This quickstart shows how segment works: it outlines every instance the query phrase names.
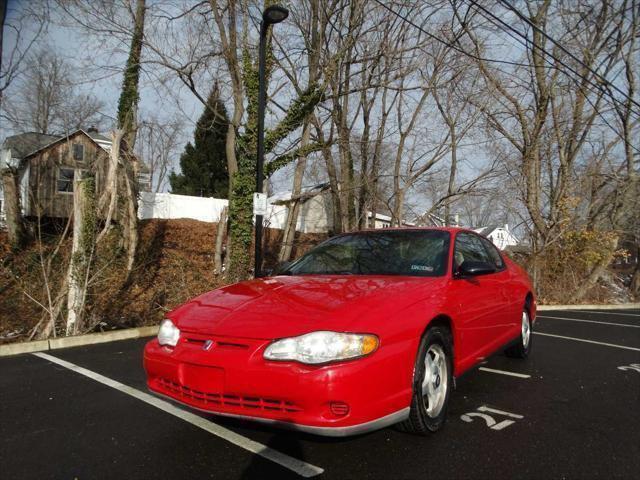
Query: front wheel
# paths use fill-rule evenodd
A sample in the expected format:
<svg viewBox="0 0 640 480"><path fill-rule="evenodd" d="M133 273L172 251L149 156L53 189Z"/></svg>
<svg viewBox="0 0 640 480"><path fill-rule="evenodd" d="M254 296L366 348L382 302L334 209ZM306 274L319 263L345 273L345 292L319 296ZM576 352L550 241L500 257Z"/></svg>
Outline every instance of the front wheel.
<svg viewBox="0 0 640 480"><path fill-rule="evenodd" d="M529 354L531 349L532 335L532 331L529 312L525 305L522 313L521 322L521 331L519 339L516 343L505 350L506 356L525 359Z"/></svg>
<svg viewBox="0 0 640 480"><path fill-rule="evenodd" d="M445 327L436 326L428 329L421 341L414 370L413 395L409 418L401 423L401 428L411 433L422 435L439 430L444 425L453 379L453 357L451 337L449 332Z"/></svg>

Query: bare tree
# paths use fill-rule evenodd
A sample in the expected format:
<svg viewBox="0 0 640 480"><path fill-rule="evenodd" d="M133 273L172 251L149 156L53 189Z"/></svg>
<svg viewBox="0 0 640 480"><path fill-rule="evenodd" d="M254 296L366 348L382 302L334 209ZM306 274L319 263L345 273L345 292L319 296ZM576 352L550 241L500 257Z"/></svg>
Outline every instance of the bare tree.
<svg viewBox="0 0 640 480"><path fill-rule="evenodd" d="M58 320L61 315L68 292L67 275L59 282L55 281L56 271L54 264L58 256L62 255L62 248L69 233L73 218L69 218L53 249L45 252L45 245L42 232L42 219L40 215L40 210L37 210L36 229L37 265L42 281L42 293L39 300L38 294L32 290L33 285L23 285L23 291L26 297L39 306L42 310L42 316L38 323L34 326L29 335L29 339L37 338L44 339L57 336L56 325Z"/></svg>
<svg viewBox="0 0 640 480"><path fill-rule="evenodd" d="M8 2L2 2L0 13L0 108L4 102L4 92L20 75L24 68L25 60L38 40L46 31L49 21L49 4L47 0L36 0L28 2L13 2L14 8L8 8Z"/></svg>
<svg viewBox="0 0 640 480"><path fill-rule="evenodd" d="M307 62L308 67L307 82L305 88L301 85L296 70L292 68L289 77L299 94L314 85L317 81L322 69L321 60L327 58L322 56L322 47L330 19L326 9L327 5L321 0L310 0L308 6L302 3L294 11L294 18L304 40L308 57ZM289 260L293 247L300 206L299 201L292 201L288 207L278 259L281 262ZM300 196L307 163L307 154L301 154L295 163L291 199ZM303 151L307 150L311 141L312 121L311 113L304 119L300 143L300 147ZM293 66L293 59L285 57L289 66Z"/></svg>
<svg viewBox="0 0 640 480"><path fill-rule="evenodd" d="M602 129L594 130L595 120L600 117L607 99L606 90L597 86L602 80L596 70L611 71L619 58L618 50L610 51L610 41L620 30L621 9L603 0L587 8L565 8L565 1L544 1L526 4L526 11L514 16L513 22L529 40L520 42L526 53L507 66L487 59L487 48L480 32L490 32L495 35L495 26L500 26L500 21L487 6L475 4L464 12L455 10L456 18L473 47L470 55L475 59L493 102L473 102L481 112L505 159L515 161L519 174L514 185L522 193L522 204L526 209L531 230L534 284L538 277L536 258L546 247L559 239L565 230L577 220L571 209L572 199L577 193L573 188L577 164L592 134L602 134ZM560 44L553 37L562 39Z"/></svg>
<svg viewBox="0 0 640 480"><path fill-rule="evenodd" d="M447 226L452 224L451 206L463 196L470 193L470 188L459 188L459 152L460 144L475 125L479 113L478 109L470 108L472 99L481 97L483 92L478 88L479 78L477 71L467 57L450 48L448 53L447 67L433 90L433 98L442 119L448 130L448 134L450 158L446 193L431 205L444 204L444 219ZM488 172L483 172L476 163L475 168L478 177L488 176ZM467 187L476 185L478 181L467 183Z"/></svg>
<svg viewBox="0 0 640 480"><path fill-rule="evenodd" d="M3 165L0 168L0 174L4 199L4 205L9 243L13 249L20 249L23 245L26 239L26 233L22 217L21 210L20 191L18 181L18 174L15 166Z"/></svg>
<svg viewBox="0 0 640 480"><path fill-rule="evenodd" d="M95 242L96 226L95 191L95 182L93 178L81 178L81 171L76 170L74 184L73 207L73 239L70 259L66 282L68 286L67 305L66 335L75 335L83 332L85 325L86 304L96 244Z"/></svg>
<svg viewBox="0 0 640 480"><path fill-rule="evenodd" d="M112 133L112 142L107 174L108 180L98 203L99 211L105 212L106 222L103 231L98 235L97 240L103 238L116 211L123 231L123 241L127 255L127 271L129 275L133 268L139 238L137 218L137 176L139 164L133 153L137 135L137 112L139 100L139 85L140 65L145 23L146 5L145 0L136 0L133 16L133 26L129 43L129 55L127 59L118 105L118 126Z"/></svg>
<svg viewBox="0 0 640 480"><path fill-rule="evenodd" d="M622 145L622 162L615 166L615 173L603 176L596 186L599 190L605 192L605 198L600 203L600 212L606 212L605 216L600 217L600 225L614 230L617 234L612 240L608 255L603 255L601 259L593 265L585 279L571 296L571 300L576 302L582 299L601 277L609 264L618 245L618 235L637 240L640 185L640 175L636 166L639 150L638 137L640 133L640 115L638 111L637 56L638 52L637 38L640 27L640 3L636 0L623 1L618 11L608 12L612 19L613 31L617 32L616 42L603 42L607 62L610 67L620 62L623 79L620 83L625 98L613 103L613 111L617 133L616 138L603 145L603 151L610 155L617 143ZM636 267L630 283L630 289L634 294L638 294L640 282L639 278L640 272ZM559 139L558 144L565 145Z"/></svg>
<svg viewBox="0 0 640 480"><path fill-rule="evenodd" d="M175 164L175 159L179 157L182 146L182 136L185 124L176 116L168 120L162 120L153 114L141 120L138 130L137 154L149 168L151 177L151 190L155 192L161 192L166 186L169 172Z"/></svg>
<svg viewBox="0 0 640 480"><path fill-rule="evenodd" d="M65 133L92 125L99 126L104 118L101 112L105 104L92 95L78 92L73 80L73 68L69 62L48 49L40 49L29 56L24 65L24 72L19 82L12 87L16 94L3 106L2 116L17 131L34 131L40 133Z"/></svg>

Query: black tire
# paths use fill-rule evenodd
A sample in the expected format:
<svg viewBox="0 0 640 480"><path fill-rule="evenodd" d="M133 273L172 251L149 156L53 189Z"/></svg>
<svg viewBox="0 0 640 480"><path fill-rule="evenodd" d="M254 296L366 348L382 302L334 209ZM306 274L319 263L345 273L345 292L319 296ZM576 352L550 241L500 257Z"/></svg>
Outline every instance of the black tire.
<svg viewBox="0 0 640 480"><path fill-rule="evenodd" d="M435 326L429 328L423 336L419 347L414 370L413 393L409 417L399 425L401 429L407 432L419 435L427 435L442 428L446 419L447 409L453 384L453 351L450 331L446 328L441 326ZM438 374L430 384L436 390L441 387L444 389L442 393L438 392L436 396L441 400L433 407L430 415L429 410L429 402L428 395L423 394L423 383L426 371L426 356L429 352L432 363L437 359L434 355L444 354L444 364L446 364L446 383Z"/></svg>
<svg viewBox="0 0 640 480"><path fill-rule="evenodd" d="M505 349L505 353L508 357L524 359L528 357L530 353L532 345L533 332L530 317L528 305L524 306L522 314L522 321L524 324L525 316L528 323L528 334L525 333L524 325L521 326L521 332L517 342Z"/></svg>

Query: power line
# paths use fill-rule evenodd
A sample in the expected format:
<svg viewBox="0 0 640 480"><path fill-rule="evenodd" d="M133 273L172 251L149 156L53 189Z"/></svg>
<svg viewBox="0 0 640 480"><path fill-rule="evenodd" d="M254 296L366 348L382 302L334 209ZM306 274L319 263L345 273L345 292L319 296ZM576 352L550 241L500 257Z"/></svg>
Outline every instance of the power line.
<svg viewBox="0 0 640 480"><path fill-rule="evenodd" d="M476 60L481 61L511 65L514 66L526 67L529 65L523 63L487 58L475 55L455 45L455 44L442 39L425 30L425 29L397 11L394 10L380 0L373 0L379 5L394 15L423 33L428 37L456 51Z"/></svg>
<svg viewBox="0 0 640 480"><path fill-rule="evenodd" d="M587 65L567 49L559 42L542 30L521 12L516 8L505 0L499 0L503 5L514 13L534 29L536 30L579 64L590 72L596 77L605 85L612 88L617 91L638 107L640 107L640 103L629 97L628 94L614 84L610 82L604 77Z"/></svg>
<svg viewBox="0 0 640 480"><path fill-rule="evenodd" d="M530 68L529 64L482 57L469 52L450 42L444 40L426 30L401 13L389 7L380 0L374 0L377 4L434 40L456 51L476 60L485 62L498 63L521 67ZM548 56L592 86L608 96L614 103L622 103L617 99L610 92L603 90L601 85L596 84L588 78L547 51L542 47L534 43L533 46L541 50ZM491 13L475 1L469 0L477 9L481 9L523 38L528 42L527 36ZM551 64L547 68L553 68L563 73L568 77L575 81L577 81L564 70L560 69L557 65ZM482 15L485 19L489 20L492 24L508 34L504 29L497 25L484 15ZM634 114L640 117L640 113L632 110ZM511 34L510 38L515 38Z"/></svg>
<svg viewBox="0 0 640 480"><path fill-rule="evenodd" d="M522 43L519 39L515 39L528 48L528 44L545 54L545 62L550 63L546 56L550 57L565 68L579 77L579 78L610 98L614 104L623 103L600 85L594 82L586 76L576 70L548 51L543 47L529 40L527 36L511 25L507 24L504 20L498 17L484 7L480 5L474 0L469 0L476 8L480 14L494 25L507 33L511 38L515 38L499 26L494 23L485 15L488 15L525 40L527 44ZM576 79L563 70L554 65L557 69L576 82ZM630 110L636 115L640 117L640 114L634 110ZM629 99L626 95L625 98Z"/></svg>
<svg viewBox="0 0 640 480"><path fill-rule="evenodd" d="M459 47L432 34L399 12L391 8L379 0L373 0L379 5L408 24L419 30L430 38L454 50L478 61L497 63L530 68L530 64L487 58L473 54ZM607 95L614 103L622 103L610 92L602 89L601 85L595 84L588 78L578 72L538 45L532 44L546 54L545 61L551 63L547 57L550 57L576 75L591 86L599 90L603 95ZM477 4L474 0L470 0L476 8L480 8L514 32L528 43L530 41L527 36L497 17L490 13L485 9ZM590 99L588 95L584 97L594 109L596 113L611 130L621 139L625 140L616 128L611 125ZM556 69L565 75L578 85L580 85L578 79L556 65L552 64L548 68ZM528 44L523 43L501 27L482 14L483 17L512 38L518 41L528 49ZM635 151L640 152L640 150L631 145ZM640 116L635 110L631 110L635 114Z"/></svg>
<svg viewBox="0 0 640 480"><path fill-rule="evenodd" d="M494 19L498 21L509 29L517 34L520 38L515 37L495 23L482 12L478 11L482 16L495 26L503 31L512 38L527 48L529 43L538 48L546 55L544 58L547 63L551 63L546 56L550 57L565 67L570 68L559 59L545 49L531 42L526 35L521 32L486 10L485 8L480 6L473 0L468 0L481 9ZM604 115L586 94L584 97L604 123L622 140L626 141L625 139L615 127L611 125ZM623 105L621 101L616 98L609 92L601 88L601 86L589 81L589 79L574 70L569 69L577 74L581 79L593 86L604 95L606 95L612 100L614 104L619 103ZM554 65L554 68L563 73L577 85L581 86L578 80L563 70ZM631 144L631 148L640 154L640 149ZM639 115L634 110L630 109L634 114ZM521 38L525 40L524 43Z"/></svg>

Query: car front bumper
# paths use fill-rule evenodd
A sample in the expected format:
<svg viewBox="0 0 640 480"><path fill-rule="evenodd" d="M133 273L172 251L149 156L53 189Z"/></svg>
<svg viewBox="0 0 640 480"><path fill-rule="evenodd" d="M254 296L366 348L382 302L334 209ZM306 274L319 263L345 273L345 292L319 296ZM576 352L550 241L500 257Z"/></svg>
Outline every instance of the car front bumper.
<svg viewBox="0 0 640 480"><path fill-rule="evenodd" d="M150 390L193 408L218 415L252 420L324 436L343 436L354 435L385 427L408 418L411 393L410 382L406 381L406 388L397 388L405 383L399 381L397 368L393 365L393 349L380 349L369 357L353 361L320 366L312 366L291 362L266 361L262 354L270 341L195 335L185 333L175 348L162 347L155 339L147 343L144 352L144 365ZM208 350L204 347L208 339L214 342Z"/></svg>

